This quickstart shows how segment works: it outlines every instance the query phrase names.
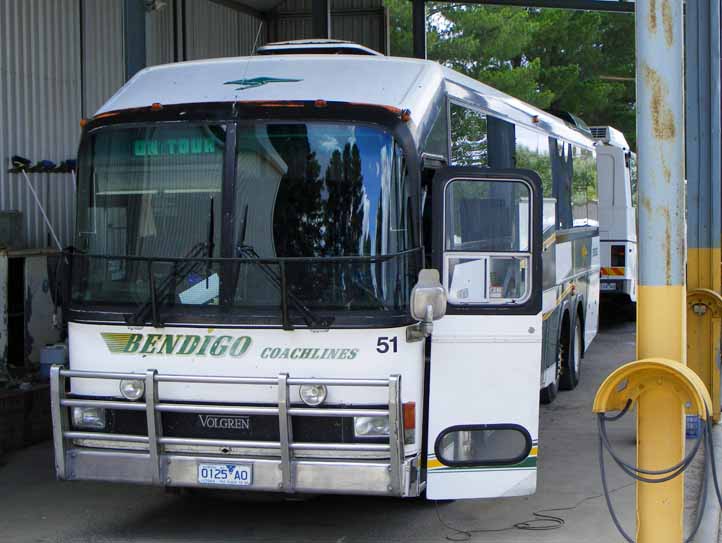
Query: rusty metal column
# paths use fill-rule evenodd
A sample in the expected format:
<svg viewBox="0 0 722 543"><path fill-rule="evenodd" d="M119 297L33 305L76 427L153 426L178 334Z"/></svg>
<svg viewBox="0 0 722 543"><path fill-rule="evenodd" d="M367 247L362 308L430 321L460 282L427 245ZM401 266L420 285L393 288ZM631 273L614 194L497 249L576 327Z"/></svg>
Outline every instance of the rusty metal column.
<svg viewBox="0 0 722 543"><path fill-rule="evenodd" d="M659 357L686 364L686 315L685 268L686 246L684 168L683 75L683 33L682 0L636 0L637 83L637 133L639 164L639 282L637 344L637 359ZM637 467L648 470L665 469L679 462L684 455L684 410L669 387L659 387L640 396L637 411ZM637 542L642 543L679 543L683 538L684 478L680 476L668 482L657 484L637 483Z"/></svg>
<svg viewBox="0 0 722 543"><path fill-rule="evenodd" d="M722 316L722 284L720 242L722 227L722 175L721 162L722 144L720 70L720 0L687 2L685 47L686 69L686 105L688 244L687 278L688 294L687 304L688 364L704 382L713 400L713 418L720 421L720 332Z"/></svg>

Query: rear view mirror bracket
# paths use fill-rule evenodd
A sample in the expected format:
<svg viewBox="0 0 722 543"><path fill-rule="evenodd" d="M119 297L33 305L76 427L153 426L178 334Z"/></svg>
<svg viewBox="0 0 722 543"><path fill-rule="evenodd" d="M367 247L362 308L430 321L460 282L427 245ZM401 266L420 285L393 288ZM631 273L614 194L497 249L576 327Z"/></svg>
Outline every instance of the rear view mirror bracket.
<svg viewBox="0 0 722 543"><path fill-rule="evenodd" d="M439 272L434 269L422 269L419 273L419 280L413 288L411 296L411 316L419 321L415 324L407 327L407 342L421 341L433 333L433 321L441 318L446 314L447 300L447 293L439 279Z"/></svg>

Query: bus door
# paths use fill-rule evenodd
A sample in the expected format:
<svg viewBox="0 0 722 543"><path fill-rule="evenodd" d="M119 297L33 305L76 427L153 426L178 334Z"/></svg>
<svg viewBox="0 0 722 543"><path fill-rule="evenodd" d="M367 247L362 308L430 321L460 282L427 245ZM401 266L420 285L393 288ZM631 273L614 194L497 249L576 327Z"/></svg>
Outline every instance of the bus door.
<svg viewBox="0 0 722 543"><path fill-rule="evenodd" d="M481 498L530 494L535 491L542 345L541 288L542 195L540 178L532 171L450 167L438 171L433 180L434 259L448 294L447 316L435 322L431 340L427 464L427 499Z"/></svg>

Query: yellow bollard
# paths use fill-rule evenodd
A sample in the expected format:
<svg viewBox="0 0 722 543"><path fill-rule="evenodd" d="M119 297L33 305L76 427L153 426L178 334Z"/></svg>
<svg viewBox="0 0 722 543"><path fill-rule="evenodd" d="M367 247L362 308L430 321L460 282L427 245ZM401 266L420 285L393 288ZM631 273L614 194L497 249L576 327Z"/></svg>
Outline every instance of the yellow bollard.
<svg viewBox="0 0 722 543"><path fill-rule="evenodd" d="M685 287L681 285L669 286L639 286L637 336L637 359L656 357L674 360L676 364L686 369L685 321L686 313ZM681 461L684 455L685 420L683 404L676 400L674 390L667 386L653 386L639 397L637 408L637 466L643 469L656 470L671 466ZM641 543L679 542L683 539L684 475L658 485L637 482L637 541ZM661 320L658 315L665 315Z"/></svg>
<svg viewBox="0 0 722 543"><path fill-rule="evenodd" d="M668 468L680 462L684 454L684 414L696 414L705 420L712 403L705 385L695 372L676 361L660 358L648 358L629 363L619 368L608 377L600 387L595 398L593 409L596 414L622 410L629 400L637 404L637 467L649 470L660 470ZM681 475L672 480L656 484L637 482L637 526L636 541L640 543L681 542L683 537L684 477Z"/></svg>

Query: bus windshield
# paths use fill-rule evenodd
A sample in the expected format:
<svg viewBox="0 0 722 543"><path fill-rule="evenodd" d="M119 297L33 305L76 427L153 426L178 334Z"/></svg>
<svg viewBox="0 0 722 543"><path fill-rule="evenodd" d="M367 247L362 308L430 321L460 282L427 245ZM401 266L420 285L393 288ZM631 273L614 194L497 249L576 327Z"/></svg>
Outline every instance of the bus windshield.
<svg viewBox="0 0 722 543"><path fill-rule="evenodd" d="M78 193L78 269L73 275L73 304L157 304L165 322L186 315L217 321L223 314L237 322L279 322L279 310L286 305L291 319L299 319L318 311L328 313L334 319L342 314L366 318L381 311L394 319L407 319L410 284L418 271L417 238L411 215L412 196L404 154L390 132L378 126L332 123L252 121L238 124L232 132L226 124L196 123L157 123L152 125L103 128L92 134L82 151ZM236 135L228 146L228 134Z"/></svg>

